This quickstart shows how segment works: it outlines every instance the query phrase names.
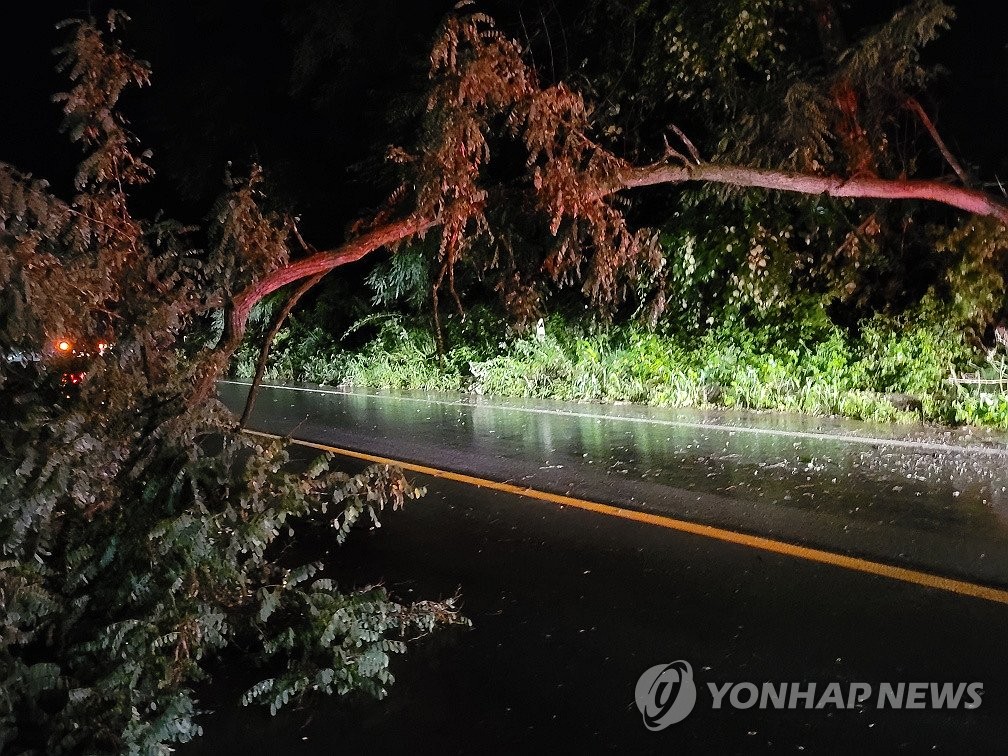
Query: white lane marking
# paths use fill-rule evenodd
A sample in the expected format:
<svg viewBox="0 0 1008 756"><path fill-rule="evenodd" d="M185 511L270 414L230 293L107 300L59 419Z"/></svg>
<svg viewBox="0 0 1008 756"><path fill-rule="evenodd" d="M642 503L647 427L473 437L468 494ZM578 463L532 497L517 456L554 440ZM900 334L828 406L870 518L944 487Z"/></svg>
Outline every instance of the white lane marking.
<svg viewBox="0 0 1008 756"><path fill-rule="evenodd" d="M604 414L464 401L445 401L427 398L386 395L335 389L310 388L262 383L262 388L328 395L351 396L397 401L405 401L446 406L494 409L566 417L637 423L689 429L841 442L923 451L978 454L994 456L1008 457L1008 448L976 445L960 445L902 439L888 439L850 434L836 434L768 428L757 428L742 426ZM218 383L247 386L252 384L243 381L222 380Z"/></svg>

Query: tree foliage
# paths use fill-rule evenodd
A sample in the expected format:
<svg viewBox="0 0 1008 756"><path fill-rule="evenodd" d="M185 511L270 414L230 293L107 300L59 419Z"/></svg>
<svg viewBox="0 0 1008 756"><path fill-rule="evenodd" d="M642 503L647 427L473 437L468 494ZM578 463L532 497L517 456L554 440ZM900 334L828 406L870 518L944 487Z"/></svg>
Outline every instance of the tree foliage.
<svg viewBox="0 0 1008 756"><path fill-rule="evenodd" d="M709 3L597 0L588 14L587 45L600 51L583 71L587 86L599 102L598 126L628 154L642 156L655 149L655 124L682 125L710 162L820 175L904 179L922 174L955 176L949 183L974 184L949 151L922 104L941 69L923 64L923 49L954 22L954 8L941 0L914 0L877 24L867 24L833 0L719 0ZM668 300L678 304L672 319L697 327L708 318L765 311L771 318L802 305L828 306L848 320L913 305L930 286L942 291L958 282L954 261L941 252L943 238L958 221L919 204L840 200L819 196L789 196L708 183L671 198L675 208L652 208L645 216L665 229L664 244L670 264ZM985 259L988 279L1004 277L1004 247L994 256L974 249L974 257ZM974 315L980 325L997 316L1003 301L978 300Z"/></svg>
<svg viewBox="0 0 1008 756"><path fill-rule="evenodd" d="M828 0L657 4L599 0L589 10L597 35L612 42L598 65L586 64L579 84L543 81L523 48L467 2L446 18L433 46L425 123L413 147L390 149L390 157L402 166L403 179L384 211L363 221L348 244L292 263L235 301L222 349L233 352L252 302L274 289L434 230L439 239L432 288L435 317L445 291L462 310L454 278L461 262L478 278L489 274L513 315L526 321L539 315L550 284L579 287L591 305L610 312L627 302L653 322L690 288L706 292L709 306L684 308L719 317L726 307L736 311L797 306L804 291L816 294L822 304L846 302L856 313L898 302L901 288L918 297L948 266L934 251L944 230L920 212L921 199L1008 223L1008 207L992 195L954 181L911 178L918 168L933 169L936 161L917 160L924 144L948 153L917 98L930 75L921 62L921 48L950 21L951 9L937 0L913 2L877 28L863 29L848 43ZM665 187L663 211L656 214L664 235L648 230L647 215L626 212L633 193L647 187ZM689 248L709 279L697 282L679 264ZM619 14L634 18L632 40L615 34ZM905 138L924 113L926 141Z"/></svg>
<svg viewBox="0 0 1008 756"><path fill-rule="evenodd" d="M854 322L877 311L900 312L933 288L942 298L969 296L967 289L949 295L961 281L958 256L944 254L942 241L961 221L926 202L891 202L893 198L934 200L994 217L990 234L965 256L984 263L981 277L992 286L972 310L973 323L983 327L1003 307L1004 245L997 246L997 231L1008 217L1000 201L984 208L976 184L951 153L922 103L940 70L922 63L924 48L954 20L952 7L936 0L912 2L873 26L860 22L831 0L729 0L707 3L598 0L588 5L581 26L558 31L585 60L565 81L545 81L529 62L529 52L514 43L487 45L477 33L459 34L460 19L451 19L439 44L458 52L451 71L441 61L430 70L435 91L445 93L429 113L426 148L460 161L467 152L453 149L469 134L480 158L460 185L484 191L491 201L455 207L487 224L492 237L461 244L453 230L435 267L435 279L453 290L455 265L461 262L470 284L489 274L513 315L530 322L544 313L543 298L563 287L577 287L593 307L628 312L701 330L709 321L748 315L774 318L795 308L827 308L844 322ZM499 113L481 115L476 130L443 128L472 117L463 100L452 110L451 94L463 79L469 93L481 88L510 95L480 102ZM434 163L409 163L406 186L424 181ZM635 200L629 190L656 184L666 189ZM510 60L505 69L475 62L504 55ZM939 175L926 189L914 176ZM515 155L527 158L527 171L512 164ZM514 72L515 80L498 80L498 70ZM434 188L449 173L433 170Z"/></svg>
<svg viewBox="0 0 1008 756"><path fill-rule="evenodd" d="M353 476L329 468L329 458L320 458L303 474L290 473L285 446L234 433L234 418L211 397L193 398L193 388L210 353L186 338L226 299L287 261L292 222L259 209L259 173L235 182L209 218L206 247L195 246L193 230L133 216L129 193L152 175L148 159L115 106L124 88L149 82L149 70L90 22L73 22L60 57L72 87L60 96L66 133L85 151L70 202L56 197L45 183L0 165L0 346L6 359L0 362L0 497L0 749L48 752L167 752L167 743L185 742L199 733L193 685L206 677L212 660L233 645L250 655L270 676L247 691L243 701L267 704L273 711L304 691L382 693L390 681L389 656L404 650L404 641L458 618L450 602L400 605L381 588L340 589L317 562L292 563L280 548L299 529L332 526L332 541L342 543L354 522L421 495L397 470L377 465ZM60 380L69 370L87 373L79 387ZM74 353L68 366L54 343L60 340ZM112 13L107 24L113 31L123 16Z"/></svg>

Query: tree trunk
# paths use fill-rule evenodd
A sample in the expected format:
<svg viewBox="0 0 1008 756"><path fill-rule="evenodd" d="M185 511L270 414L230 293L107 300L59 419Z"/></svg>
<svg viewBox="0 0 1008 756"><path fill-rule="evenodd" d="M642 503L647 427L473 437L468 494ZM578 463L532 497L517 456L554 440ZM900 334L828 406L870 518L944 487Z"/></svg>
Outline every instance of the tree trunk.
<svg viewBox="0 0 1008 756"><path fill-rule="evenodd" d="M960 209L977 215L993 217L1008 226L1008 206L999 202L985 192L932 180L888 179L871 176L856 176L847 178L765 169L757 169L727 164L703 163L696 165L677 165L661 163L641 168L631 168L618 177L617 189L690 182L703 182L746 188L760 188L812 195L824 195L841 198L898 200L915 199L935 202Z"/></svg>

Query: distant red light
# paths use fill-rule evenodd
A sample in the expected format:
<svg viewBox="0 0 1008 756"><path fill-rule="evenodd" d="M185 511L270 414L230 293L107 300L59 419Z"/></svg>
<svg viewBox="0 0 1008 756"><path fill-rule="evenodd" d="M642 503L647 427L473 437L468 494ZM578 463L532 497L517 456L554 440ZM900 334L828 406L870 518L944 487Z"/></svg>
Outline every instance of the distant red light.
<svg viewBox="0 0 1008 756"><path fill-rule="evenodd" d="M61 377L61 386L76 385L82 383L86 376L86 372L80 372L78 373L63 373Z"/></svg>

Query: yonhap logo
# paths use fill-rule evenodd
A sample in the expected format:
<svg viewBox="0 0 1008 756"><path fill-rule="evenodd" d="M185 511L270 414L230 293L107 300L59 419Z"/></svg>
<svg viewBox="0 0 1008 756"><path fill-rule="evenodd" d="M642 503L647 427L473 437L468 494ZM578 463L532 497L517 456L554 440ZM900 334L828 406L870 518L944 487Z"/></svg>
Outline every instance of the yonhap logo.
<svg viewBox="0 0 1008 756"><path fill-rule="evenodd" d="M736 709L788 710L804 709L808 711L874 709L880 710L947 709L975 710L981 706L985 688L982 682L950 682L906 681L873 683L857 681L753 682L705 682L710 695L710 705L713 710ZM634 693L636 703L647 729L657 732L685 719L696 707L698 692L690 664L682 659L673 662L655 665L646 670L637 681Z"/></svg>
<svg viewBox="0 0 1008 756"><path fill-rule="evenodd" d="M636 704L642 715L645 726L652 731L659 731L686 718L695 706L697 695L691 667L687 661L678 660L671 663L655 665L644 672L636 683L635 694Z"/></svg>

